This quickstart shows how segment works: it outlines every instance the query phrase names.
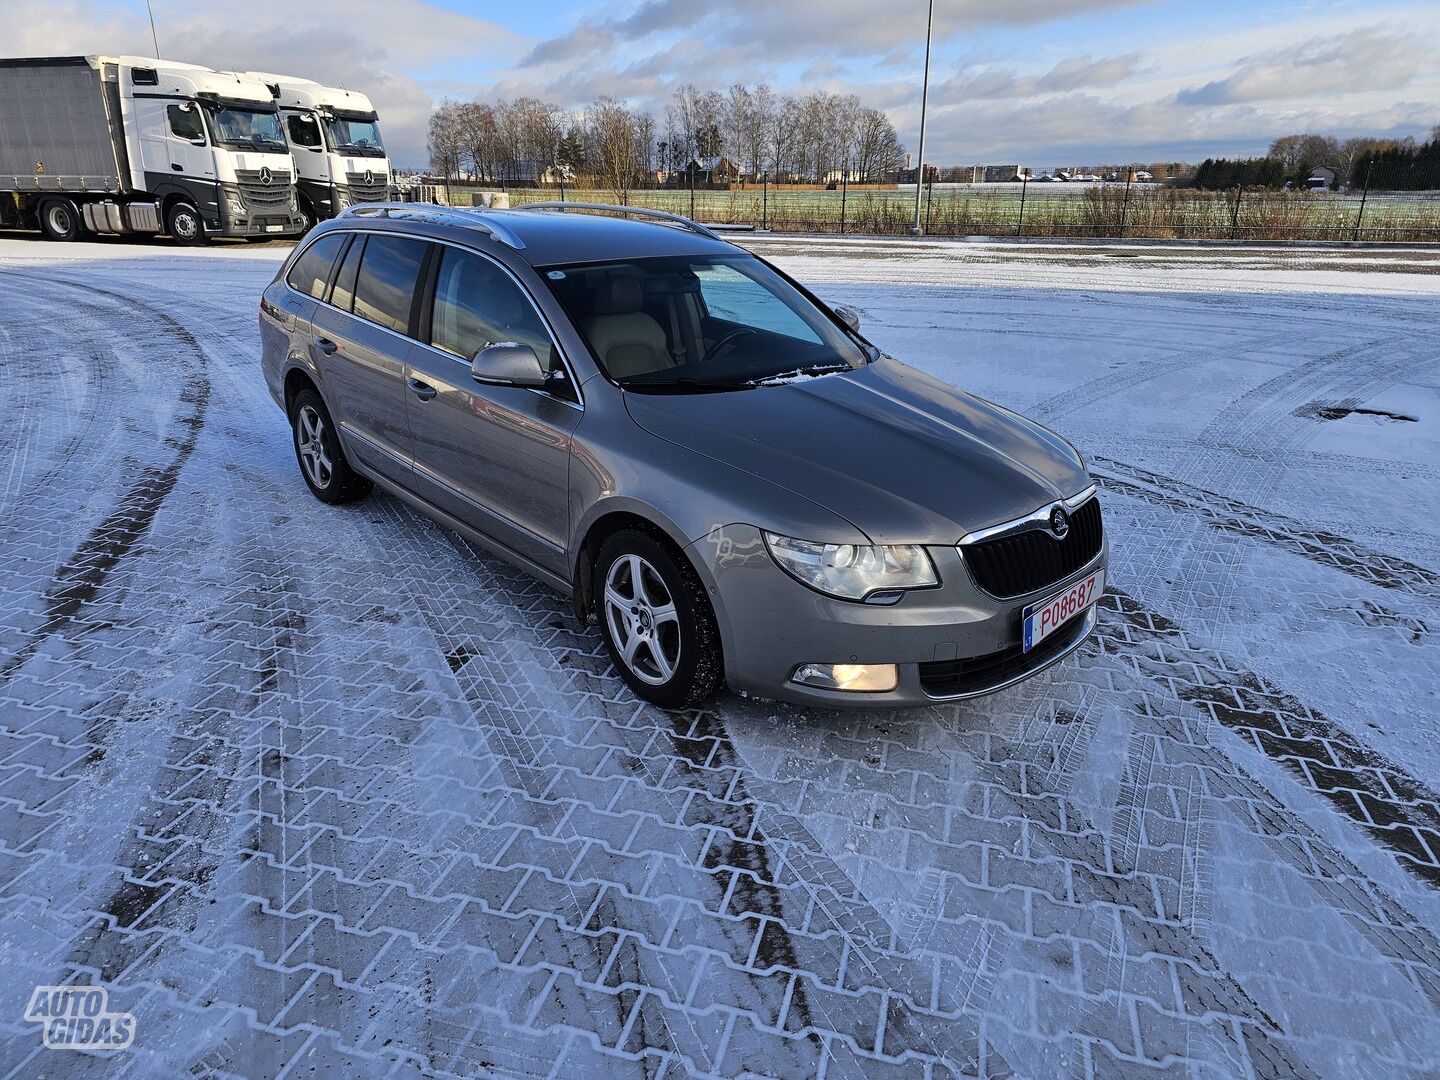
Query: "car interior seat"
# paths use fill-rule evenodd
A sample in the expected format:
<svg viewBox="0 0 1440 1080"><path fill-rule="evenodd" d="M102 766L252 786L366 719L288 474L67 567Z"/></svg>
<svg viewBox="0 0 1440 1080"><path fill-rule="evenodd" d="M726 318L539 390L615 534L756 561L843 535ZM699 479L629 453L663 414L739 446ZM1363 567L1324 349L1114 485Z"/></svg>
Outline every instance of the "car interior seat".
<svg viewBox="0 0 1440 1080"><path fill-rule="evenodd" d="M586 330L590 342L612 378L623 378L662 370L675 365L667 346L666 335L660 324L643 310L643 293L639 280L630 276L608 275L599 290L595 305L596 315L589 320Z"/></svg>

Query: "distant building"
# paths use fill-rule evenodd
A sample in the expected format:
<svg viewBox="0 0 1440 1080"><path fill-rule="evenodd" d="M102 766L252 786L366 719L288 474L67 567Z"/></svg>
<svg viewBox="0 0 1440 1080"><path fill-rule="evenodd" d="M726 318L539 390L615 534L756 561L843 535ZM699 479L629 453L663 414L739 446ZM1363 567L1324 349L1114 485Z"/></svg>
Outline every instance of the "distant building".
<svg viewBox="0 0 1440 1080"><path fill-rule="evenodd" d="M693 157L686 165L683 175L687 183L692 179L697 183L728 183L737 181L747 175L746 171L725 156Z"/></svg>
<svg viewBox="0 0 1440 1080"><path fill-rule="evenodd" d="M948 170L954 177L953 182L964 184L1004 183L1015 182L1030 178L1032 172L1028 168L1017 165L967 165Z"/></svg>
<svg viewBox="0 0 1440 1080"><path fill-rule="evenodd" d="M924 165L924 183L941 183L941 173L938 166L928 164ZM916 184L918 169L911 167L900 171L896 181L901 184Z"/></svg>
<svg viewBox="0 0 1440 1080"><path fill-rule="evenodd" d="M1339 175L1337 170L1328 166L1316 166L1310 170L1310 175L1307 179L1305 185L1308 190L1329 190L1338 188Z"/></svg>

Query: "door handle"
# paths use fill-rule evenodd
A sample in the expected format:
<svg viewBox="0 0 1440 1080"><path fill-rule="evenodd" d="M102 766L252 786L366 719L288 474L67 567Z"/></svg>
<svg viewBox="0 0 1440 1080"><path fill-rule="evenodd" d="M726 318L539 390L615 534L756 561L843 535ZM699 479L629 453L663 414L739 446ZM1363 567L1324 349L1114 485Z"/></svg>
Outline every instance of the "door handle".
<svg viewBox="0 0 1440 1080"><path fill-rule="evenodd" d="M171 167L173 171L183 171L183 165L176 163L172 163Z"/></svg>
<svg viewBox="0 0 1440 1080"><path fill-rule="evenodd" d="M327 355L332 355L337 352L339 346L334 342L328 339L321 338L316 340L316 347L323 353Z"/></svg>
<svg viewBox="0 0 1440 1080"><path fill-rule="evenodd" d="M437 397L438 391L435 387L414 378L411 378L406 380L409 388L421 401L429 401Z"/></svg>

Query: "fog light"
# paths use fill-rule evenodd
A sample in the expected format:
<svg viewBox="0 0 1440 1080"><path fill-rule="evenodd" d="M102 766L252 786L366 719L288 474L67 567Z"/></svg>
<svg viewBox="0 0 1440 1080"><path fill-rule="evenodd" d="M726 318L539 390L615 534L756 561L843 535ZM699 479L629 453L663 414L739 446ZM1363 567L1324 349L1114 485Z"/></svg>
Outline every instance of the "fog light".
<svg viewBox="0 0 1440 1080"><path fill-rule="evenodd" d="M885 692L895 690L898 684L898 670L895 664L805 664L798 667L791 680L803 685L827 689L852 692Z"/></svg>

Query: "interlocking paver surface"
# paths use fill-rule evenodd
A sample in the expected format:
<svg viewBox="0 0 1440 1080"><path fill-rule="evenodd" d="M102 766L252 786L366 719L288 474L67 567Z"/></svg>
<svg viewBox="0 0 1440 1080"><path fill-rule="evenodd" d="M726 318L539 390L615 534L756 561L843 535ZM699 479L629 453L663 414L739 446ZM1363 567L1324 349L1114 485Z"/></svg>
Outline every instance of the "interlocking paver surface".
<svg viewBox="0 0 1440 1080"><path fill-rule="evenodd" d="M563 599L388 497L332 509L309 498L257 369L256 300L283 251L235 247L193 254L133 243L73 246L0 240L0 1076L472 1077L1427 1076L1440 1074L1440 550L1435 531L1440 454L1440 258L1428 253L1279 252L776 241L753 243L828 299L857 306L877 343L940 376L1051 424L1079 445L1102 485L1114 561L1098 634L1079 654L1024 685L977 702L900 713L832 714L724 694L711 708L671 715L637 703L608 671L596 629L577 624ZM24 1011L33 986L97 984L137 1020L133 1047L105 1055L46 1049Z"/></svg>

